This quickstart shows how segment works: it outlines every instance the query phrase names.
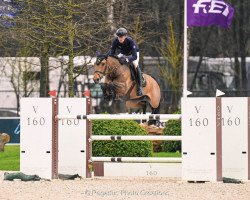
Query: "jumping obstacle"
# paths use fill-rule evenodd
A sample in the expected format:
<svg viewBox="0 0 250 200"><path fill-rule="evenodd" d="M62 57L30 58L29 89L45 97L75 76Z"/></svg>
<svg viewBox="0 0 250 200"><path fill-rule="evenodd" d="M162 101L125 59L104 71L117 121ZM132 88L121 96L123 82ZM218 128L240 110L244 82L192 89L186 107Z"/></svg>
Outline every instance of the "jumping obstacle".
<svg viewBox="0 0 250 200"><path fill-rule="evenodd" d="M89 99L79 99L75 98L71 99L31 98L21 98L21 133L21 163L20 167L22 172L29 174L37 174L46 179L57 178L58 173L71 174L77 173L84 177L91 177L89 166L95 162L92 157L91 142L99 137L91 134L91 124L89 119L85 120L79 119L81 117L75 117L72 119L72 114L80 113L91 118L98 118L109 119L111 115L94 115L89 113L91 107ZM181 176L180 159L178 159L178 167L173 162L171 159L160 158L152 159L146 158L143 160L139 160L144 158L139 158L137 162L130 170L132 171L137 168L144 169L144 175L153 176L171 176L170 171L175 176ZM145 139L140 136L121 136L125 140L149 140L153 139L162 140L181 140L181 137L173 136L174 137L164 136L145 136ZM132 119L159 119L162 115L132 115ZM114 171L110 165L103 163L103 169L107 175L108 171ZM126 118L122 115L116 115L111 117L118 119ZM181 115L174 115L174 119L179 119ZM108 138L118 140L119 136ZM60 118L60 116L65 116L71 119ZM169 117L170 119L171 115L164 115L164 118ZM169 172L166 171L166 166L170 168ZM101 160L106 158L99 158L99 165ZM131 119L131 115L125 115ZM109 163L112 164L120 164L118 163ZM123 165L118 168L122 169ZM108 159L112 161L114 159ZM40 163L41 159L43 163ZM117 167L115 171L117 172ZM176 173L176 168L178 169Z"/></svg>
<svg viewBox="0 0 250 200"><path fill-rule="evenodd" d="M181 115L179 114L132 114L134 115L126 114L98 114L80 115L60 115L60 114L55 118L60 119L79 119L98 120L106 120L104 119L113 120L177 120L181 118Z"/></svg>
<svg viewBox="0 0 250 200"><path fill-rule="evenodd" d="M249 113L249 98L186 98L182 99L182 115L100 115L90 114L91 104L90 99L82 99L72 98L68 99L32 98L27 99L23 98L21 101L21 171L28 174L37 174L45 178L56 178L58 173L73 174L77 173L84 177L91 177L90 165L94 164L95 173L100 175L109 176L129 176L132 174L151 177L156 176L160 176L164 177L169 176L181 176L183 180L206 181L222 181L222 174L226 174L230 178L238 178L244 180L249 180L249 133L249 114L240 115L242 109L237 112L239 106L247 106L246 112ZM167 140L182 141L182 158L154 158L106 157L92 157L91 143L96 140ZM98 119L146 119L150 120L175 119L182 119L182 136L108 136L92 135L91 130L91 120ZM229 147L235 142L239 149L236 154L229 155L222 147L222 144ZM229 133L236 130L237 134L241 135L239 140L236 134ZM235 159L236 155L240 159ZM232 120L234 124L230 124Z"/></svg>

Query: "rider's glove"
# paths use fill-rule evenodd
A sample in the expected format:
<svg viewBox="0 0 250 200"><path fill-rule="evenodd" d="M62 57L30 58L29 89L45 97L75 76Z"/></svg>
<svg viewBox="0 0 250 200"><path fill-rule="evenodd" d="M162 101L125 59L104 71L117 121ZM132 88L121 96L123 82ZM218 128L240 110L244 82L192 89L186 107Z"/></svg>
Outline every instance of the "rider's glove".
<svg viewBox="0 0 250 200"><path fill-rule="evenodd" d="M121 65L127 64L129 62L128 58L122 57L118 59L120 60L119 61Z"/></svg>

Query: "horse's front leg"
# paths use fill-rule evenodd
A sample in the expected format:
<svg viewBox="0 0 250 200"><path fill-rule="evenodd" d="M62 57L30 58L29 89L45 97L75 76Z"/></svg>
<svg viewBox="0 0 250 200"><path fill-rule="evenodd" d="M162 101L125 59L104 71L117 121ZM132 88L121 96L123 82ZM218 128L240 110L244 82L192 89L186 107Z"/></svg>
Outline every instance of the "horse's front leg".
<svg viewBox="0 0 250 200"><path fill-rule="evenodd" d="M111 99L110 95L108 89L109 91L108 83L103 83L102 82L101 87L103 94L103 96L105 101L110 101Z"/></svg>
<svg viewBox="0 0 250 200"><path fill-rule="evenodd" d="M112 82L109 83L107 88L108 88L109 95L111 99L115 100L116 98L116 94L117 96L116 91L116 87L114 83Z"/></svg>
<svg viewBox="0 0 250 200"><path fill-rule="evenodd" d="M113 99L113 100L117 99L122 96L124 95L124 90L125 86L126 85L115 82L110 82L106 83L103 83L101 86L103 93L104 99L109 101Z"/></svg>
<svg viewBox="0 0 250 200"><path fill-rule="evenodd" d="M126 93L126 88L127 88L125 83L122 82L122 83L118 81L114 81L110 83L109 86L111 92L114 98L118 99L124 97L124 96Z"/></svg>

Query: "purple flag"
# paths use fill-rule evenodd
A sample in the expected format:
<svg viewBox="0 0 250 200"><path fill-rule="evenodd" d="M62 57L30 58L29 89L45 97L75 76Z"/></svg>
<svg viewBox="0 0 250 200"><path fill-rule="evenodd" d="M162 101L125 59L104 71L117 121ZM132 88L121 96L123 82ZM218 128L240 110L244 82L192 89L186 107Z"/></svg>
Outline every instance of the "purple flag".
<svg viewBox="0 0 250 200"><path fill-rule="evenodd" d="M234 12L234 10L232 6L224 1L225 0L187 0L187 23L188 27L197 26L204 26L217 25L224 28L228 28L231 24L233 18Z"/></svg>

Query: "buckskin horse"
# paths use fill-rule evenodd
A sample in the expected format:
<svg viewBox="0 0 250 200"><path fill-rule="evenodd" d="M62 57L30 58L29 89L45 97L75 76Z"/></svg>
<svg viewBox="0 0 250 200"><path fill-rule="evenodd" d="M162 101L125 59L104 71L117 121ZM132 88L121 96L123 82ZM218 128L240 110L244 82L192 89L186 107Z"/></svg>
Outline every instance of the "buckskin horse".
<svg viewBox="0 0 250 200"><path fill-rule="evenodd" d="M135 82L131 73L131 68L127 65L121 65L117 56L98 55L96 61L94 65L94 75L93 79L95 83L99 83L102 78L105 77L104 83L101 83L101 87L104 95L104 99L108 100L117 99L121 99L126 101L126 107L128 112L130 113L132 109L142 109L144 114L146 113L147 102L151 105L152 114L156 114L159 113L160 102L161 96L160 88L158 84L154 78L147 74L143 74L144 80L145 80L145 84L143 88L143 96L137 96L136 89L137 86Z"/></svg>

